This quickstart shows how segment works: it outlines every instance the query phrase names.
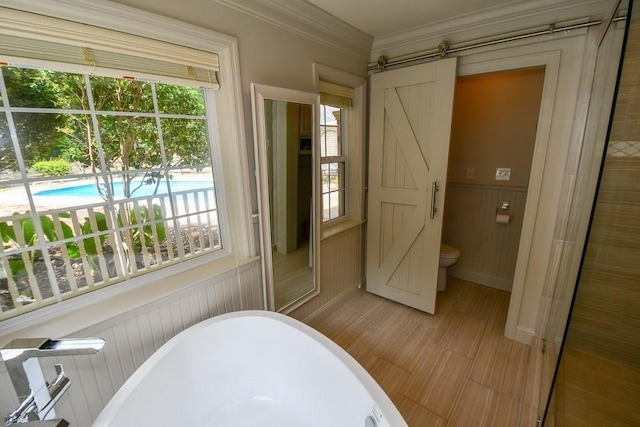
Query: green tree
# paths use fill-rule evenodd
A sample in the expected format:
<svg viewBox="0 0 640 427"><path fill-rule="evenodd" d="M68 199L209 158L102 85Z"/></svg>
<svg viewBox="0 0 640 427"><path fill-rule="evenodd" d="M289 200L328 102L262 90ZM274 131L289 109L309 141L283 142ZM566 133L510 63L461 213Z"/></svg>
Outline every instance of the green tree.
<svg viewBox="0 0 640 427"><path fill-rule="evenodd" d="M91 89L97 111L123 112L128 114L103 114L98 117L101 147L104 155L102 159L108 172L123 171L120 175L124 197L130 197L143 185L154 185L157 189L163 178L161 173L150 171L139 173L139 169L157 169L164 166L170 168L180 166L202 167L210 164L210 154L205 122L201 119L179 118L162 118L161 123L167 164L163 166L156 119L132 113L151 113L155 111L152 93L152 83L140 81L91 76ZM167 114L194 115L204 116L204 107L201 91L192 88L172 85L155 84L159 111ZM85 161L94 172L102 169L101 161L90 115L81 115L70 118L66 131L69 138L84 146ZM75 81L75 87L67 87L68 92L59 98L63 103L73 96L83 104L82 109L89 109L87 90L84 84ZM105 198L104 185L113 187L112 181L99 186Z"/></svg>
<svg viewBox="0 0 640 427"><path fill-rule="evenodd" d="M163 171L180 166L202 168L210 165L210 153L205 120L205 110L202 90L194 88L135 80L28 69L5 67L2 72L8 92L9 103L13 106L57 109L49 113L14 113L21 151L29 166L38 161L58 157L90 169L94 176L97 189L105 200L109 200L108 188L114 189L114 180L121 180L124 197L130 198L142 185L154 185L155 193L165 176ZM114 205L111 217L121 225L135 225L140 215L126 203L120 211ZM0 122L0 165L15 163L15 155L6 142L6 134ZM122 242L131 242L131 251L140 251L138 241L146 242L151 240L136 237L136 227L123 232ZM161 117L159 130L157 118L151 113L160 112L175 117ZM91 113L91 98L97 113L97 128ZM162 219L154 206L153 220L157 223ZM160 133L163 139L164 154L159 139Z"/></svg>
<svg viewBox="0 0 640 427"><path fill-rule="evenodd" d="M33 113L25 113L21 112L12 114L23 158L27 167L38 161L60 156L59 148L61 141L65 139L65 135L58 129L67 121L63 114ZM54 108L56 99L56 89L51 83L55 78L56 73L48 71L10 67L3 67L1 71L7 88L8 100L12 107ZM0 123L0 128L4 124L4 129L0 129L0 169L18 169L12 141L5 123Z"/></svg>
<svg viewBox="0 0 640 427"><path fill-rule="evenodd" d="M89 88L83 75L42 70L6 67L2 70L11 106L46 108L83 111L75 114L33 113L14 113L21 153L28 167L35 162L59 157L82 167L89 167L94 174L102 170L123 173L109 176L108 182L101 182L98 176L96 184L104 199L108 197L104 187L113 188L114 180L121 179L124 197L132 197L141 185L155 185L156 191L163 178L162 174L156 171L139 172L140 169L153 169L182 166L201 168L210 164L210 156L206 125L202 117L205 113L202 92L198 89L181 86L96 76L91 76ZM158 112L183 116L179 118L162 118L161 123L167 164L163 166L156 119L136 113L154 113L153 88L157 94ZM15 167L15 157L10 139L0 123L0 167ZM101 159L92 116L83 112L90 111L90 89L96 110L110 113L97 116L103 155Z"/></svg>

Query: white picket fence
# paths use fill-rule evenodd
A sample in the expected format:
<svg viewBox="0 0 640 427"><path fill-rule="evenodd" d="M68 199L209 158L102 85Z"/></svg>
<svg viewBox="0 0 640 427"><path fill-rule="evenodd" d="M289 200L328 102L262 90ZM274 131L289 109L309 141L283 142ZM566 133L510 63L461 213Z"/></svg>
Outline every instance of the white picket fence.
<svg viewBox="0 0 640 427"><path fill-rule="evenodd" d="M42 211L34 215L28 212L1 217L0 222L4 224L0 249L0 320L48 305L87 291L125 280L212 251L222 248L218 214L213 188L173 192L169 195L158 195L76 206L72 208L61 208Z"/></svg>

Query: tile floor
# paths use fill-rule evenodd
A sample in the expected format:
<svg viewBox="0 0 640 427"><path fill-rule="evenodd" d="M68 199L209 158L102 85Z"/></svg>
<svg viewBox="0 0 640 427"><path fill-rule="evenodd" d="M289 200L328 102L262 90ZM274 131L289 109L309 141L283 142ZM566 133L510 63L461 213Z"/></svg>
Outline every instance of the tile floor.
<svg viewBox="0 0 640 427"><path fill-rule="evenodd" d="M308 321L310 325L329 337L346 350L368 370L392 399L411 427L442 426L510 426L531 425L529 418L536 415L526 403L525 390L530 350L528 346L509 340L503 336L510 293L456 279L450 277L447 291L438 294L436 314L430 315L363 291L356 292L333 304Z"/></svg>
<svg viewBox="0 0 640 427"><path fill-rule="evenodd" d="M555 426L592 426L625 427L640 426L640 367L618 362L570 348L565 347L562 358L561 365L554 395L555 403L553 422L547 424Z"/></svg>

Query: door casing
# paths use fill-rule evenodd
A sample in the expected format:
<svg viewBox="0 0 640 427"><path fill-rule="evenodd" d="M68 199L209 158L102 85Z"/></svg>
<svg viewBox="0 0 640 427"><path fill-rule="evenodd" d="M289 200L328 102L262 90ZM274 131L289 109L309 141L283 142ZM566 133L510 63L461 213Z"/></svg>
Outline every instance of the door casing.
<svg viewBox="0 0 640 427"><path fill-rule="evenodd" d="M580 151L585 123L582 113L585 106L578 104L585 51L586 31L579 30L570 35L534 41L530 40L514 42L499 49L488 47L461 55L458 59L458 76L463 76L504 71L521 68L545 66L545 76L527 199L515 273L505 329L505 337L530 345L535 335L538 321L546 317L539 314L548 308L545 303L545 289L554 284L548 280L554 280L558 267L556 248L559 240L565 240L567 231L566 227L556 230L556 222L561 223L562 216L560 199L570 189L562 188L567 160L576 161L574 148ZM575 280L574 276L565 280Z"/></svg>

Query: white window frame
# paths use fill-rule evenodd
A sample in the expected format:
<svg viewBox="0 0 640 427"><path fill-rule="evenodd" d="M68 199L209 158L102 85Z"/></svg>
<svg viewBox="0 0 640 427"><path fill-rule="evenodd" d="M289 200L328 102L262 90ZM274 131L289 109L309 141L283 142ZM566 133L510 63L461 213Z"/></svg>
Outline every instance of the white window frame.
<svg viewBox="0 0 640 427"><path fill-rule="evenodd" d="M253 231L252 207L246 152L246 139L239 65L238 42L236 38L182 22L117 4L84 0L59 0L55 2L44 2L37 0L4 0L2 6L7 8L30 12L27 23L16 22L18 28L22 25L36 26L40 15L68 20L201 50L217 53L220 60L220 80L224 82L215 93L216 105L207 106L218 131L211 140L214 169L223 172L216 175L216 195L219 208L219 218L224 246L222 250L187 261L120 283L0 322L0 336L56 318L62 323L69 322L69 312L92 305L91 321L95 322L115 317L137 307L179 291L211 276L229 271L255 259L257 251ZM107 299L122 294L126 295L126 304L99 304ZM158 280L178 276L184 280L173 280L171 285L158 285ZM49 27L45 30L55 35L57 30L63 31L62 26L57 29ZM149 288L150 284L154 284L152 293Z"/></svg>
<svg viewBox="0 0 640 427"><path fill-rule="evenodd" d="M351 112L347 108L341 107L340 110L341 111L340 126L336 129L339 134L338 139L338 145L341 154L336 156L320 156L321 172L322 175L322 165L334 163L341 164L343 168L341 187L337 191L342 191L343 195L340 199L340 203L342 203L342 214L330 219L324 219L324 210L326 207L324 204L324 198L325 194L331 194L332 191L325 193L324 189L320 195L323 213L322 222L325 226L329 226L333 223L348 218L347 188L348 164L347 154L348 138L349 121L348 119ZM321 118L320 123L321 132L320 133L320 145L324 144L322 128L324 126ZM320 103L321 115L324 114L323 107L330 105Z"/></svg>
<svg viewBox="0 0 640 427"><path fill-rule="evenodd" d="M348 113L340 119L345 121L342 146L345 160L345 214L333 220L322 222L322 237L326 238L360 224L364 222L365 214L365 170L366 156L365 152L366 98L366 79L319 63L314 63L313 68L317 92L321 80L353 88L355 93L352 108L342 110ZM316 178L320 179L320 169Z"/></svg>

